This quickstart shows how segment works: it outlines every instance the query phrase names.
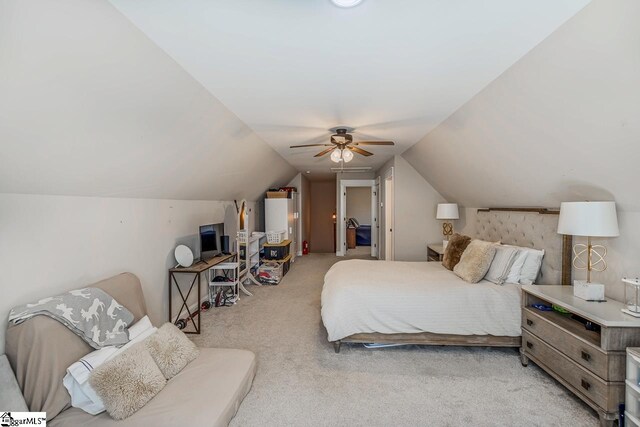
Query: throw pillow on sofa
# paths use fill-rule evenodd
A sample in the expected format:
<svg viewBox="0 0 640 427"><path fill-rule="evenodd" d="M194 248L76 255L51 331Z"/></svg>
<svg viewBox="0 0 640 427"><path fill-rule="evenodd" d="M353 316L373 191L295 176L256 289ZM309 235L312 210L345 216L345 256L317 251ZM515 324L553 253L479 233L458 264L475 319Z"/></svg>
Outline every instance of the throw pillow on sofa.
<svg viewBox="0 0 640 427"><path fill-rule="evenodd" d="M155 362L144 343L139 343L98 367L92 372L89 380L90 384L103 402L108 413L116 420L122 420L132 415L141 408L163 389L167 381Z"/></svg>
<svg viewBox="0 0 640 427"><path fill-rule="evenodd" d="M199 351L195 344L181 331L177 327L171 323L166 323L156 332L144 341L153 359L167 380L170 379L178 373L189 363L198 357Z"/></svg>

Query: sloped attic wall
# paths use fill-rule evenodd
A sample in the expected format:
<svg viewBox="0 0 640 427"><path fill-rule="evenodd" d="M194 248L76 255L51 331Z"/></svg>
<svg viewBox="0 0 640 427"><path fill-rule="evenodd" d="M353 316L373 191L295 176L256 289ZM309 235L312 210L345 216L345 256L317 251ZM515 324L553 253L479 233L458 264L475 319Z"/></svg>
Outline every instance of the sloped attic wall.
<svg viewBox="0 0 640 427"><path fill-rule="evenodd" d="M107 0L64 0L53 2L42 0L6 0L0 7L0 140L3 144L0 159L0 192L40 194L204 200L258 199L270 185L284 185L297 171L121 14Z"/></svg>
<svg viewBox="0 0 640 427"><path fill-rule="evenodd" d="M168 290L167 268L174 266L173 248L178 244L186 244L197 252L199 225L224 221L227 234L235 236L236 217L233 199L257 200L270 185L284 185L295 173L294 169L107 2L100 0L5 0L0 3L0 263L3 273L0 283L0 354L4 352L4 333L9 310L13 306L89 284L124 271L134 272L141 280L150 317L157 326L167 320ZM257 218L256 203L250 203L252 218Z"/></svg>
<svg viewBox="0 0 640 427"><path fill-rule="evenodd" d="M640 27L640 2L633 0L595 0L403 155L447 200L458 202L468 207L503 206L535 206L558 207L562 201L587 200L614 200L618 203L621 237L604 241L609 247L609 271L596 277L608 285L608 294L621 297L620 278L624 275L639 275L640 270L640 192L637 185L640 156Z"/></svg>

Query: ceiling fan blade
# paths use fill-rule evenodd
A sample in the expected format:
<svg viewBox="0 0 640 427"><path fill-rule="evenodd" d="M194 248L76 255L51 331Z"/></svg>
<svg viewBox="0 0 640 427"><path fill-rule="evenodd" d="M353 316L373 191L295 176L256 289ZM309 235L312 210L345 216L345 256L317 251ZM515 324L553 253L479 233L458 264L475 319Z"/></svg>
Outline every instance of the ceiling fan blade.
<svg viewBox="0 0 640 427"><path fill-rule="evenodd" d="M392 141L359 141L353 144L356 145L390 145L388 146L395 145L396 144Z"/></svg>
<svg viewBox="0 0 640 427"><path fill-rule="evenodd" d="M370 156L374 154L366 150L364 150L360 148L349 145L347 148L355 152L364 156Z"/></svg>
<svg viewBox="0 0 640 427"><path fill-rule="evenodd" d="M324 146L333 146L333 144L325 144L319 143L321 144L311 144L297 145L293 145L289 147L291 148L301 148L305 147Z"/></svg>
<svg viewBox="0 0 640 427"><path fill-rule="evenodd" d="M313 156L316 157L320 157L334 150L335 148L333 145L332 147L322 151L315 155Z"/></svg>

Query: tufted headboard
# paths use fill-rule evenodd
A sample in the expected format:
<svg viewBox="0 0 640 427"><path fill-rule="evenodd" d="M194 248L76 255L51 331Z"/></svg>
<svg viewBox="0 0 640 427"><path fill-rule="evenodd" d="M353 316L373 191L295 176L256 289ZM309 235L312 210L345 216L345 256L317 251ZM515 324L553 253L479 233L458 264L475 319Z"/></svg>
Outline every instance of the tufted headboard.
<svg viewBox="0 0 640 427"><path fill-rule="evenodd" d="M508 244L545 250L540 276L535 283L545 285L571 285L571 236L565 236L557 233L559 211L555 210L531 208L491 208L489 209L479 209L476 216L475 233L477 238L489 241L500 241L504 244Z"/></svg>

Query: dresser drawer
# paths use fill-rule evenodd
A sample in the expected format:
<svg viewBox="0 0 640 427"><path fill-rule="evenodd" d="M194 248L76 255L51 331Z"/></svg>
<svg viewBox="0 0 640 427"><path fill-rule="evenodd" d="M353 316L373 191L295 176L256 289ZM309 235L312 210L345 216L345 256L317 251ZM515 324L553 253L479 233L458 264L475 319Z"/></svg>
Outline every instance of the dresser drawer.
<svg viewBox="0 0 640 427"><path fill-rule="evenodd" d="M545 370L553 372L576 391L589 399L599 407L609 411L617 411L617 404L624 402L624 382L607 382L586 370L527 331L523 331L523 348L525 355L530 356L536 361L540 362Z"/></svg>
<svg viewBox="0 0 640 427"><path fill-rule="evenodd" d="M595 342L590 342L577 336L572 332L544 318L533 310L523 307L522 320L522 327L536 335L580 365L594 373L606 381L624 381L624 368L626 361L625 352L605 352L595 345ZM562 319L567 326L574 329L583 328L579 323L569 319Z"/></svg>

